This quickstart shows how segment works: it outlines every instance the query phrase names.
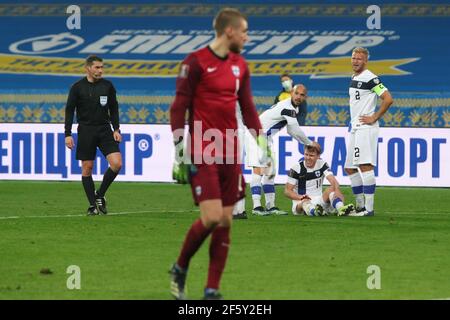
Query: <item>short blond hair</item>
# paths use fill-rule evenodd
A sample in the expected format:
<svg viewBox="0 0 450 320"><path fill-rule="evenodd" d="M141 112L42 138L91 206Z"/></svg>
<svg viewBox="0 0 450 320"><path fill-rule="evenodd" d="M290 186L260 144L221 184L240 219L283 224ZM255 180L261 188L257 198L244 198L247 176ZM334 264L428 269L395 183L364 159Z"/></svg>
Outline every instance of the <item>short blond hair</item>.
<svg viewBox="0 0 450 320"><path fill-rule="evenodd" d="M235 27L238 27L241 20L248 21L245 15L241 13L238 9L232 8L223 8L217 14L213 21L213 27L219 37L224 33L226 28L231 25Z"/></svg>
<svg viewBox="0 0 450 320"><path fill-rule="evenodd" d="M357 47L353 49L352 54L357 53L361 53L365 55L366 55L367 58L369 58L369 50L363 47Z"/></svg>

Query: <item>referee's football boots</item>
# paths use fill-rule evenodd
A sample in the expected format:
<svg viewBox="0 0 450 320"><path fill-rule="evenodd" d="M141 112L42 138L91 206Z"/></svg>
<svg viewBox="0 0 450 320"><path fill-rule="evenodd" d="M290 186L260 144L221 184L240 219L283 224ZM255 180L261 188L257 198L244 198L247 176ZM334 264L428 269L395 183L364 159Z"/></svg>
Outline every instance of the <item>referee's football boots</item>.
<svg viewBox="0 0 450 320"><path fill-rule="evenodd" d="M95 205L91 205L88 209L87 211L87 215L90 216L98 215L99 213L97 207Z"/></svg>
<svg viewBox="0 0 450 320"><path fill-rule="evenodd" d="M98 191L95 191L96 204L99 212L103 214L107 214L106 202L106 198L104 197L105 196L101 197L98 195Z"/></svg>

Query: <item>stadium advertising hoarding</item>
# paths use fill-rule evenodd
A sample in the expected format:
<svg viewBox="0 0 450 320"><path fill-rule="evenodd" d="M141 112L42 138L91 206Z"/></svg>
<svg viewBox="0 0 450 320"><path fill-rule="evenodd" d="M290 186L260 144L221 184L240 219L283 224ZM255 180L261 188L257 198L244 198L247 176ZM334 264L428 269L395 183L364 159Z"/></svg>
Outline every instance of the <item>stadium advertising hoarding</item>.
<svg viewBox="0 0 450 320"><path fill-rule="evenodd" d="M450 129L409 128L380 128L378 165L375 171L378 185L391 186L421 186L450 187L450 171L444 168L450 161ZM33 180L80 180L81 164L75 158L75 151L71 151L64 146L63 124L4 124L0 128L0 179ZM124 164L117 181L170 182L174 151L172 143L172 136L169 125L122 125L123 141L120 145ZM349 179L344 174L344 168L348 135L347 128L339 127L305 127L308 136L321 144L323 148L322 158L328 162L332 170L343 185L349 184ZM274 139L274 145L277 155L277 171L276 183L284 184L290 167L302 157L303 147L283 130ZM93 174L95 180L102 180L102 174L108 165L104 157L98 154ZM244 168L247 180L250 173L250 168ZM72 132L76 132L75 124Z"/></svg>
<svg viewBox="0 0 450 320"><path fill-rule="evenodd" d="M65 91L73 83L74 79L84 73L83 62L87 55L96 54L104 57L108 77L113 78L119 92L131 90L147 92L151 89L153 95L173 93L174 85L173 78L177 75L179 62L188 54L208 44L215 37L211 27L211 20L220 7L219 2L212 1L201 5L191 3L179 4L123 4L119 6L91 4L80 4L81 16L81 28L69 30L66 25L66 4L50 4L43 6L38 4L0 5L2 16L0 27L6 30L14 28L15 33L6 33L0 40L0 78L5 81L3 90L30 89ZM263 94L266 90L279 90L278 78L281 73L288 72L312 89L322 91L339 91L346 88L351 74L350 60L351 50L356 46L367 46L371 52L370 69L382 78L391 91L426 92L446 91L449 87L440 74L447 74L450 66L439 62L439 56L448 56L449 48L442 44L449 26L448 12L446 4L421 4L417 7L405 4L382 6L382 29L367 29L367 6L361 3L332 6L317 4L281 4L260 3L252 5L238 3L237 7L249 16L249 40L246 44L244 53L252 73L252 87ZM435 64L440 64L441 73L433 72ZM417 47L417 39L422 39L425 45ZM433 19L431 23L423 23L424 15L428 19ZM439 49L440 55L433 54L433 49Z"/></svg>

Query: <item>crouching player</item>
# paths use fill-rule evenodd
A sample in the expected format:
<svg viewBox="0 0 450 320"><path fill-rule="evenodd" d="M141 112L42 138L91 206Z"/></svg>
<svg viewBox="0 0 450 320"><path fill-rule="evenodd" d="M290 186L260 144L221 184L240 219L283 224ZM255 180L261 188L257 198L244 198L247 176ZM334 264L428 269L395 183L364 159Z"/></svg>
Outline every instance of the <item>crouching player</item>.
<svg viewBox="0 0 450 320"><path fill-rule="evenodd" d="M344 198L340 190L338 181L334 176L329 168L328 164L320 158L320 150L314 145L305 145L304 160L298 162L290 169L287 182L285 188L285 195L293 201L292 211L294 215L303 214L310 216L319 216L333 214L337 214L339 216L348 215L354 212L354 204L344 205ZM323 192L322 188L324 177L328 180L330 184Z"/></svg>

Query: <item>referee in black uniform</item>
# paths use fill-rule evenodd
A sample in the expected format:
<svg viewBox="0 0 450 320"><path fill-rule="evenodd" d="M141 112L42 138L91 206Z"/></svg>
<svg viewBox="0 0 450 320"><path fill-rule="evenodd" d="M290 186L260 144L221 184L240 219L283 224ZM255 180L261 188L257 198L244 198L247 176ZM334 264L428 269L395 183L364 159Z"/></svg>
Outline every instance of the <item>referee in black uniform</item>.
<svg viewBox="0 0 450 320"><path fill-rule="evenodd" d="M90 205L87 211L88 215L107 214L105 194L108 188L114 180L121 169L122 161L119 145L122 139L119 128L119 114L115 88L111 82L102 78L103 74L103 61L99 56L91 55L85 61L86 76L71 86L65 110L65 144L71 150L74 146L74 141L71 135L71 130L73 122L74 113L76 109L78 126L78 139L76 153L76 159L82 161L82 183ZM104 175L100 188L97 192L92 177L92 172L97 146L109 162L109 167ZM111 124L114 130L111 129Z"/></svg>

